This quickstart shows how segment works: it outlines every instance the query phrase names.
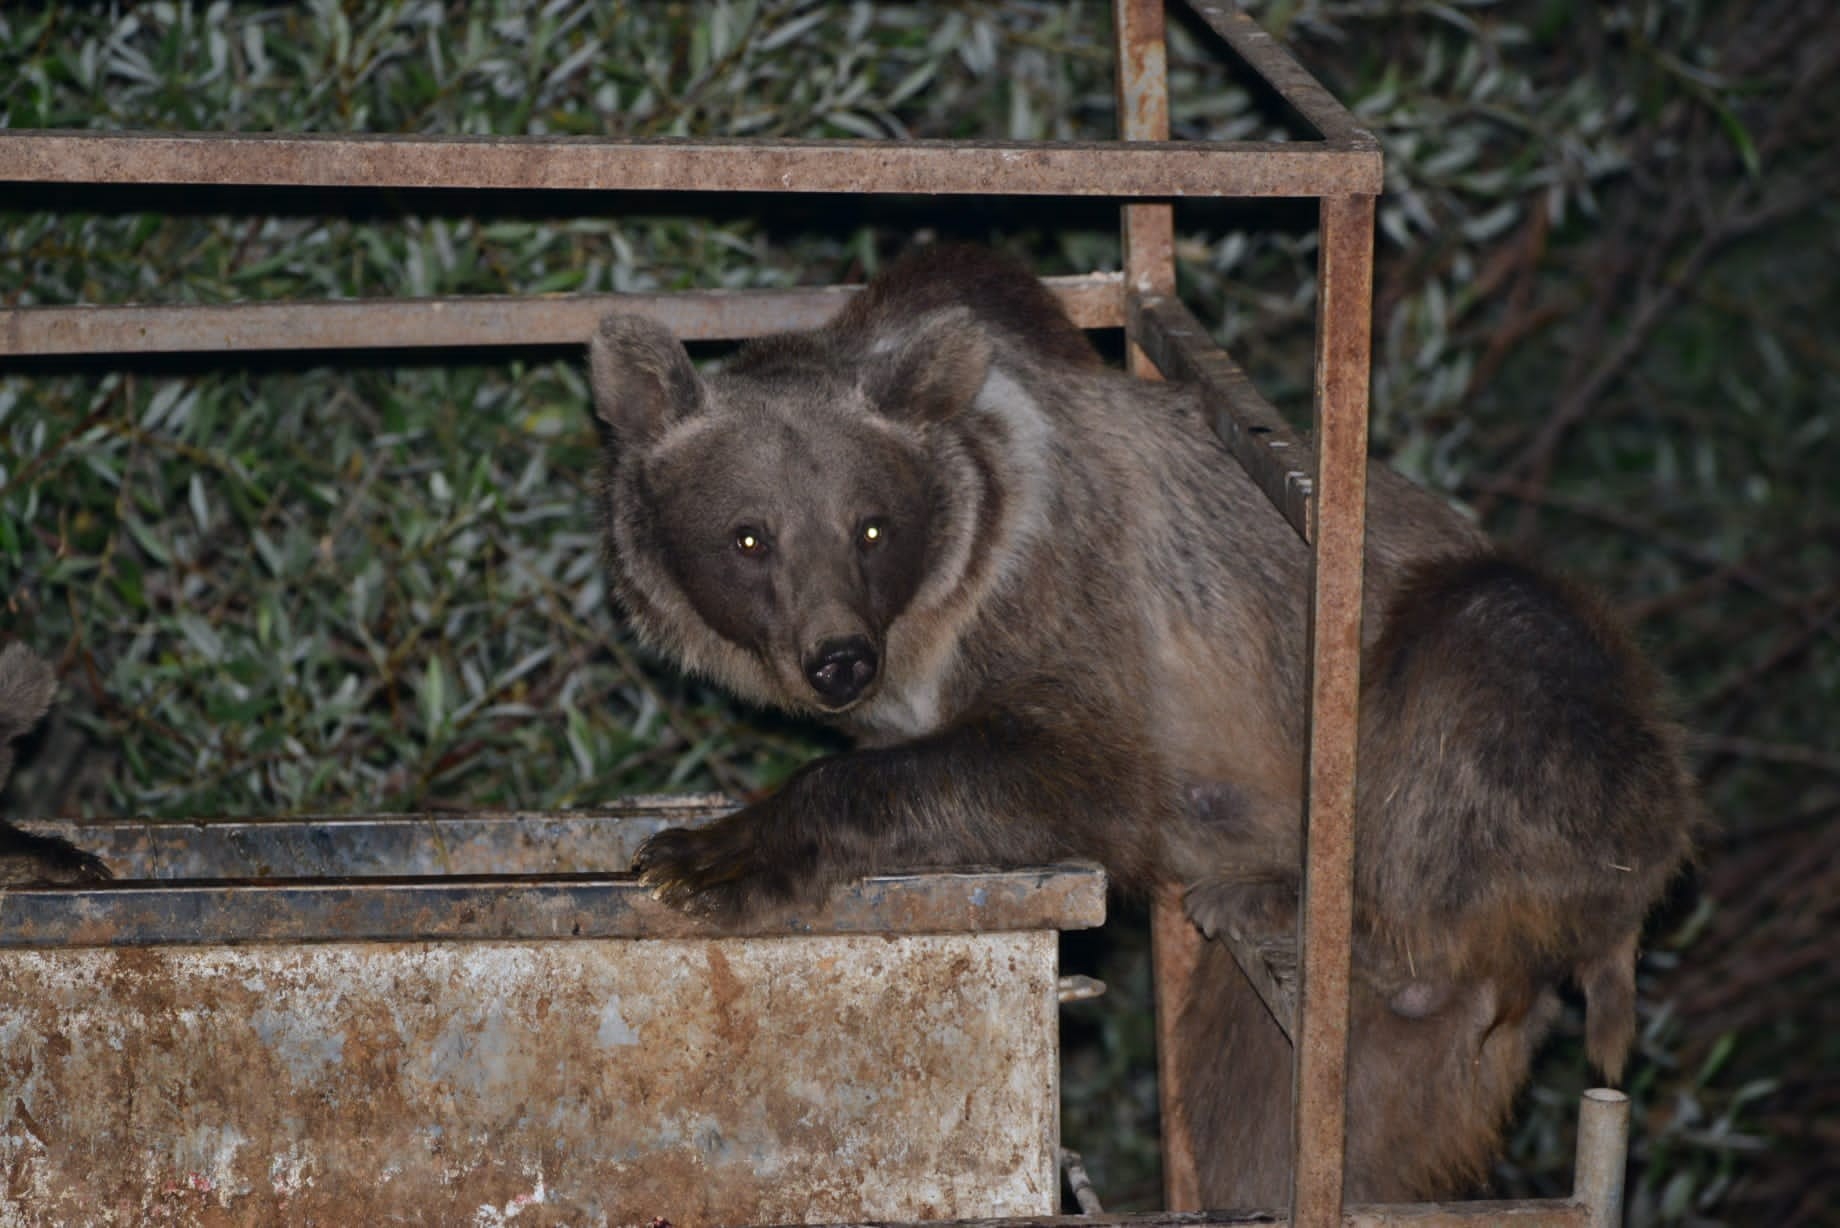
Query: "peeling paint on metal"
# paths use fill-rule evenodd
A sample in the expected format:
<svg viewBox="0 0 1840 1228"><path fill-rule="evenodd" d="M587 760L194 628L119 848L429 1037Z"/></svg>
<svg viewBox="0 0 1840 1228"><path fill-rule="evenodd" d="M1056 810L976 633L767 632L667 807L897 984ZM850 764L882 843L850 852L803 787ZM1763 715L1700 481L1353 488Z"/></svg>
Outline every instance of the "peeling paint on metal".
<svg viewBox="0 0 1840 1228"><path fill-rule="evenodd" d="M276 1011L268 1007L261 1007L251 1017L251 1024L261 1042L269 1047L289 1070L297 1082L309 1081L342 1060L344 1043L343 1035L318 1029L301 1015Z"/></svg>
<svg viewBox="0 0 1840 1228"><path fill-rule="evenodd" d="M630 1046L638 1044L640 1037L625 1020L620 1011L620 1000L617 994L610 997L602 1009L596 1038L603 1047Z"/></svg>
<svg viewBox="0 0 1840 1228"><path fill-rule="evenodd" d="M299 1222L513 1222L628 1223L662 1215L680 1228L717 1223L1031 1215L1054 1209L1057 1098L1055 933L864 935L702 940L284 945L0 951L9 998L0 1004L0 1102L16 1106L0 1140L0 1164L10 1175L0 1223Z"/></svg>

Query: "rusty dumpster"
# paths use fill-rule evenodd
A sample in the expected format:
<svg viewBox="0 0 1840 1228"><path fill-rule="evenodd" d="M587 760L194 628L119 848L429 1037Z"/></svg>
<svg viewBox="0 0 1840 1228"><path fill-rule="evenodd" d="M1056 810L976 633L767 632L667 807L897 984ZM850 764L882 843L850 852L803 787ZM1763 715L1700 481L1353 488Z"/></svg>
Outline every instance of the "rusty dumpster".
<svg viewBox="0 0 1840 1228"><path fill-rule="evenodd" d="M98 820L27 824L99 852L118 880L89 888L24 888L0 895L0 1048L2 1224L546 1223L694 1225L1039 1215L1055 1210L1058 1095L1056 931L1103 921L1104 876L1090 867L905 875L867 880L814 911L784 913L741 935L721 935L656 903L622 871L646 834L721 813L721 798L647 799L609 811L208 821Z"/></svg>

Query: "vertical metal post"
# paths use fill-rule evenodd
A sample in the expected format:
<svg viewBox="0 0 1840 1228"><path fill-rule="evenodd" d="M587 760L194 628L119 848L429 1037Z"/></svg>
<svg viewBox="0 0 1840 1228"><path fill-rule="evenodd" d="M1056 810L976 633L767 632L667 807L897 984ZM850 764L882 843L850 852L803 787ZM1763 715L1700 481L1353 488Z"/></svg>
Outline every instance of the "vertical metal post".
<svg viewBox="0 0 1840 1228"><path fill-rule="evenodd" d="M1179 889L1172 887L1159 892L1152 906L1152 953L1157 1035L1158 1077L1165 1206L1169 1210L1199 1209L1199 1186L1191 1135L1180 1105L1179 1090L1185 1077L1176 1058L1175 1032L1198 956L1199 936L1183 913ZM1131 141L1163 141L1170 134L1164 0L1116 0L1114 7L1120 139ZM1127 204L1121 209L1123 258L1126 285L1142 292L1175 295L1173 212L1169 204ZM1161 378L1158 368L1135 340L1126 339L1129 370L1140 378Z"/></svg>
<svg viewBox="0 0 1840 1228"><path fill-rule="evenodd" d="M1162 0L1115 0L1115 20L1118 71L1117 90L1121 139L1128 141L1166 141L1170 135L1164 5ZM1175 294L1174 248L1172 207L1167 204L1131 204L1123 207L1123 248L1126 283L1143 293ZM1145 379L1158 377L1154 364L1133 341L1127 344L1130 370Z"/></svg>
<svg viewBox="0 0 1840 1228"><path fill-rule="evenodd" d="M1179 1061L1175 1038L1180 1016L1199 956L1200 936L1182 907L1180 886L1170 885L1158 891L1152 906L1151 929L1155 1003L1160 1135L1165 1209L1172 1211L1202 1210L1198 1170L1192 1133L1179 1094L1187 1073Z"/></svg>
<svg viewBox="0 0 1840 1228"><path fill-rule="evenodd" d="M1318 462L1312 500L1313 585L1309 645L1310 736L1306 764L1306 848L1300 928L1301 968L1295 1075L1292 1222L1297 1228L1340 1228L1342 1209L1355 788L1372 292L1374 199L1370 196L1324 197L1321 201L1314 429Z"/></svg>
<svg viewBox="0 0 1840 1228"><path fill-rule="evenodd" d="M1628 1097L1619 1091L1599 1088L1587 1090L1581 1099L1575 1161L1574 1200L1587 1209L1589 1228L1616 1228L1621 1224L1624 1195L1627 1136L1630 1107Z"/></svg>

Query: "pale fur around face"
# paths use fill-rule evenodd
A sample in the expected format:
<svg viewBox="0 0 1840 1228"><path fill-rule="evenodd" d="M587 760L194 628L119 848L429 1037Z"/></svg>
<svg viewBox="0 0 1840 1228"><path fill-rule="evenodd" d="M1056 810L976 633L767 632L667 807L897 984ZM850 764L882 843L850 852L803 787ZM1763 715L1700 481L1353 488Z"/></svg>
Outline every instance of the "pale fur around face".
<svg viewBox="0 0 1840 1228"><path fill-rule="evenodd" d="M994 593L1010 581L1043 530L1055 480L1046 460L1054 426L1027 390L998 364L992 366L964 421L944 432L936 455L953 498L948 500L949 520L934 536L927 574L908 611L889 627L888 656L889 678L877 695L851 718L860 736L880 740L918 737L939 728L949 716L943 693L963 634ZM1006 481L1005 498L984 490L968 451L974 442L964 436L974 436L992 451L991 463L1017 480Z"/></svg>

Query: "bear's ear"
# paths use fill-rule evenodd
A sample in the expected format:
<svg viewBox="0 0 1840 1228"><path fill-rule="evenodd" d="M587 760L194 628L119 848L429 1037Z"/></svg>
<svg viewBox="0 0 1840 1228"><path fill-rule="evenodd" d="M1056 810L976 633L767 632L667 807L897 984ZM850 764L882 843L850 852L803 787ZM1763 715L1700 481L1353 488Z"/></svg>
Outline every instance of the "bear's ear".
<svg viewBox="0 0 1840 1228"><path fill-rule="evenodd" d="M702 403L704 390L682 344L654 319L636 314L614 314L603 318L589 344L590 386L597 416L623 439L641 441L655 438L669 425L695 412Z"/></svg>
<svg viewBox="0 0 1840 1228"><path fill-rule="evenodd" d="M890 418L920 422L944 421L968 407L987 379L993 354L984 328L970 309L960 306L928 315L897 339L894 344L872 356L863 376L863 389L872 406Z"/></svg>

